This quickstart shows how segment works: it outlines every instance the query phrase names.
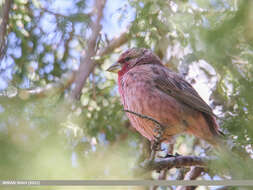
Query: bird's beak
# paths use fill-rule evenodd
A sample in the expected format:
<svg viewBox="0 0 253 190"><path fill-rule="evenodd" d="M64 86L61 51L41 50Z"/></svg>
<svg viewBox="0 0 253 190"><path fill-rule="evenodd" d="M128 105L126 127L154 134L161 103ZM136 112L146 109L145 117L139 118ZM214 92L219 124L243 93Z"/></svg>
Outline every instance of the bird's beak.
<svg viewBox="0 0 253 190"><path fill-rule="evenodd" d="M115 73L121 70L121 66L120 63L117 62L113 64L105 71L114 72L115 72Z"/></svg>

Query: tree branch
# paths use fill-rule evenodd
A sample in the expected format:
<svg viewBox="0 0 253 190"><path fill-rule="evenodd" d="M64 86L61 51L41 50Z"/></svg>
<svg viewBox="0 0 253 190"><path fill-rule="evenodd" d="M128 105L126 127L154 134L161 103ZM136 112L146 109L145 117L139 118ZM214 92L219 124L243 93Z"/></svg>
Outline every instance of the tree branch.
<svg viewBox="0 0 253 190"><path fill-rule="evenodd" d="M195 166L190 172L186 174L185 179L187 180L188 178L191 179L197 178L201 173L203 171L203 167L206 167L208 163L209 162L215 159L211 158L194 156L172 156L174 157L164 158L159 158L149 159L145 161L141 164L141 167L146 170L144 171L155 170L160 171L173 168L184 167ZM165 128L161 123L152 118L148 116L144 115L128 110L123 110L126 112L136 115L141 118L149 120L153 122L160 127ZM187 190L189 189L184 189Z"/></svg>
<svg viewBox="0 0 253 190"><path fill-rule="evenodd" d="M23 89L18 91L18 96L22 99L27 99L31 97L36 97L41 98L49 96L47 95L52 95L63 91L70 86L73 82L75 78L75 74L71 71L64 74L62 76L59 80L53 83L48 84L45 86L27 90ZM109 44L98 52L98 55L102 57L107 55L114 51L117 48L127 42L127 32L123 32L119 37L115 38L109 42ZM98 61L96 61L92 64L98 63Z"/></svg>
<svg viewBox="0 0 253 190"><path fill-rule="evenodd" d="M198 178L201 174L204 169L200 167L196 167L195 166L191 167L191 170L185 175L184 180L194 180ZM178 190L192 190L196 189L197 186L179 186L175 189Z"/></svg>
<svg viewBox="0 0 253 190"><path fill-rule="evenodd" d="M158 178L158 180L166 180L167 178L168 169L166 169L161 171L160 172ZM166 151L166 154L170 154L171 156L173 154L174 144L169 144L169 146ZM150 189L152 190L156 190L160 187L158 186L154 186ZM174 189L170 186L166 187L170 190L172 190Z"/></svg>
<svg viewBox="0 0 253 190"><path fill-rule="evenodd" d="M91 58L96 54L95 50L96 42L102 27L100 23L103 16L103 11L105 4L106 0L96 0L95 8L96 8L94 12L98 15L97 16L96 20L92 23L91 28L92 33L89 42L88 40L87 48L85 52L85 56L81 59L81 63L79 69L76 74L74 82L74 88L70 96L74 99L79 99L81 91L85 82L87 78L94 68L95 66Z"/></svg>
<svg viewBox="0 0 253 190"><path fill-rule="evenodd" d="M3 11L2 18L0 28L0 60L2 59L4 55L6 42L5 41L7 31L7 27L9 18L9 14L12 2L12 0L5 0L5 2L3 6L3 10L2 13Z"/></svg>
<svg viewBox="0 0 253 190"><path fill-rule="evenodd" d="M153 160L148 160L143 162L141 166L146 170L156 170L160 171L164 169L169 169L173 168L186 167L194 166L201 167L206 167L209 162L215 160L212 158L203 157L193 156L174 156L176 157L162 158L157 158L152 161Z"/></svg>
<svg viewBox="0 0 253 190"><path fill-rule="evenodd" d="M232 190L233 188L234 187L225 186L223 187L218 188L215 190Z"/></svg>
<svg viewBox="0 0 253 190"><path fill-rule="evenodd" d="M74 73L72 72L68 72L64 74L63 74L61 78L57 81L53 83L47 84L46 86L40 87L33 89L26 90L26 89L19 90L18 95L20 98L25 100L31 97L37 97L41 98L56 94L63 91L71 85L74 80Z"/></svg>
<svg viewBox="0 0 253 190"><path fill-rule="evenodd" d="M100 29L101 31L100 21L102 17L102 11L101 12L98 16L96 22L93 27L93 34L88 44L88 49L87 49L85 57L81 60L81 64L78 71L77 71L74 82L75 87L74 88L70 96L74 99L79 99L81 92L82 89L89 75L94 69L96 65L96 63L98 63L100 59L96 60L95 60L91 58L95 57L96 52L95 51L96 41L99 35ZM128 33L127 31L123 33L118 37L110 41L106 47L98 51L97 56L100 58L113 52L114 50L127 42ZM99 6L101 11L103 6ZM99 3L101 2L97 0Z"/></svg>
<svg viewBox="0 0 253 190"><path fill-rule="evenodd" d="M26 89L19 90L18 95L21 99L27 99L31 97L37 97L41 98L46 97L49 95L53 95L53 94L61 92L65 89L69 87L74 81L76 77L74 72L68 72L64 74L63 74L61 78L57 81L53 83L47 84L46 86L34 88L35 89L24 90ZM128 32L123 32L120 36L113 39L108 43L106 47L105 47L98 51L98 56L101 57L105 56L111 53L117 48L126 43L127 41ZM95 64L100 62L98 61L100 60L92 60L92 64L95 68ZM84 81L84 83L88 76L88 74Z"/></svg>

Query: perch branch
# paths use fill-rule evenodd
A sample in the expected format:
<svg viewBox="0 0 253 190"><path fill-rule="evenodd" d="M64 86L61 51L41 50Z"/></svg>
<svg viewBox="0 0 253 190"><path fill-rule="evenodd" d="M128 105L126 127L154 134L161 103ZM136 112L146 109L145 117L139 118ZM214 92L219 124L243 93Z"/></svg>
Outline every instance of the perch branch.
<svg viewBox="0 0 253 190"><path fill-rule="evenodd" d="M178 168L183 167L197 166L198 167L206 167L208 163L209 162L213 160L213 158L202 157L194 156L174 156L176 157L162 158L157 158L152 161L152 160L145 161L142 165L143 168L147 170L156 170L160 171L164 169Z"/></svg>
<svg viewBox="0 0 253 190"><path fill-rule="evenodd" d="M160 171L166 169L167 169L182 167L196 166L196 169L192 169L185 177L186 178L195 178L200 175L201 171L202 171L201 167L206 167L208 163L209 162L215 159L213 158L202 157L194 156L173 156L175 157L164 158L160 158L150 159L143 162L141 166L145 171L155 170ZM138 116L144 119L147 119L164 128L164 126L159 122L152 118L148 116L144 115L128 110L124 110L124 111Z"/></svg>

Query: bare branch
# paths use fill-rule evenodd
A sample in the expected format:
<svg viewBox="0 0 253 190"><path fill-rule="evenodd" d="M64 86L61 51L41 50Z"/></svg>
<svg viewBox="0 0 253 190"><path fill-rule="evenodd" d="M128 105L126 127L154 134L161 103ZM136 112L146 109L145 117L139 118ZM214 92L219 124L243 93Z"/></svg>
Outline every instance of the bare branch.
<svg viewBox="0 0 253 190"><path fill-rule="evenodd" d="M203 170L203 168L197 167L191 167L191 170L186 174L184 179L187 180L193 180L200 176Z"/></svg>
<svg viewBox="0 0 253 190"><path fill-rule="evenodd" d="M218 188L215 190L232 190L233 188L234 187L225 186L223 187Z"/></svg>
<svg viewBox="0 0 253 190"><path fill-rule="evenodd" d="M87 60L87 62L82 62L85 63L83 67L83 73L81 70L81 66L76 75L76 81L75 79L76 82L78 77L77 75L82 76L82 81L80 77L80 83L79 89L77 92L77 88L75 92L73 90L71 97L74 98L78 99L80 95L81 91L82 88L89 75L94 69L97 63L99 63L99 60L93 60L90 58L85 60ZM118 37L112 40L111 41L106 47L100 50L99 51L97 55L100 57L102 57L111 53L117 48L126 43L127 41L128 32L124 32ZM76 94L76 96L73 95ZM74 83L75 85L75 82Z"/></svg>
<svg viewBox="0 0 253 190"><path fill-rule="evenodd" d="M101 29L100 22L100 21L102 17L102 10L103 6L101 6L101 1L96 0L98 1L100 5L98 9L98 15L97 19L95 23L92 27L92 35L90 39L88 44L88 48L86 52L85 57L81 60L81 64L78 71L77 71L74 83L75 86L72 92L71 97L74 99L79 99L81 92L82 89L89 75L94 69L99 60L92 60L96 53L95 49L96 43L97 38L99 37L99 33ZM104 48L100 50L97 54L98 57L102 57L112 52L117 48L126 43L127 41L128 32L123 32L119 37L114 39Z"/></svg>
<svg viewBox="0 0 253 190"><path fill-rule="evenodd" d="M41 10L48 13L53 15L57 17L68 17L66 15L55 12L52 11L46 8L42 7L40 7Z"/></svg>
<svg viewBox="0 0 253 190"><path fill-rule="evenodd" d="M160 171L164 169L168 169L182 167L188 167L193 166L202 167L206 167L208 163L209 162L215 160L212 158L203 157L193 156L174 156L176 157L162 158L157 158L152 161L153 160L148 160L143 163L142 166L144 169L149 170L156 170Z"/></svg>
<svg viewBox="0 0 253 190"><path fill-rule="evenodd" d="M37 97L41 98L46 97L49 95L54 95L52 94L58 93L63 91L70 86L73 82L75 78L75 76L74 72L71 71L64 74L62 76L59 80L53 83L48 84L45 86L27 90L21 89L23 90L19 90L18 95L21 99L27 99L31 97ZM119 37L112 40L111 41L105 48L101 49L98 53L99 56L104 56L109 54L115 49L125 43L126 43L127 39L127 32L123 33L119 36ZM94 65L96 64L94 63L93 63Z"/></svg>
<svg viewBox="0 0 253 190"><path fill-rule="evenodd" d="M63 74L61 78L57 81L53 83L47 84L48 85L42 87L38 87L34 89L24 90L19 90L18 95L21 99L27 99L31 97L37 97L41 98L46 97L49 95L53 95L53 94L61 92L65 89L69 87L74 81L77 78L74 72L68 72L64 74ZM128 32L123 32L120 36L113 39L109 42L107 46L99 50L98 55L98 56L102 57L107 55L111 53L117 48L126 43L127 41ZM87 63L83 62L85 66L89 63L92 62L92 64L91 64L93 68L91 71L92 72L95 66L95 64L99 62L98 61L90 60ZM79 73L85 76L84 81L85 82L90 73L91 72L85 72L83 73L81 72Z"/></svg>
<svg viewBox="0 0 253 190"><path fill-rule="evenodd" d="M185 168L189 167L194 166L202 168L206 168L210 162L212 162L216 160L216 158L210 157L212 158L207 157L189 156L174 156L176 157L162 158L157 158L153 160L146 160L140 164L140 166L136 168L134 172L136 176L144 175L148 172L146 171L151 171L155 170L157 171L161 171L165 169L180 168Z"/></svg>
<svg viewBox="0 0 253 190"><path fill-rule="evenodd" d="M192 156L174 156L172 157L167 158L163 158L149 159L147 160L142 163L142 169L143 167L146 171L149 170L155 170L160 171L169 169L174 168L183 167L196 166L190 172L186 174L185 179L194 179L198 177L204 169L201 167L206 167L208 162L214 159L204 157ZM124 110L124 111L135 115L144 119L150 120L160 127L165 128L163 125L156 120L148 116L144 115L128 110ZM184 189L187 190L189 189Z"/></svg>
<svg viewBox="0 0 253 190"><path fill-rule="evenodd" d="M96 0L95 8L96 8L94 12L98 15L97 16L96 20L92 23L91 28L92 32L89 42L88 40L87 48L85 52L85 55L83 59L81 59L81 64L78 71L77 71L74 82L74 88L70 96L74 99L79 99L82 88L87 78L94 68L95 67L93 62L91 58L96 54L95 50L96 42L102 27L100 23L103 16L103 11L105 4L105 0Z"/></svg>
<svg viewBox="0 0 253 190"><path fill-rule="evenodd" d="M168 171L167 169L160 171L158 178L158 180L165 180L167 179L167 175ZM174 144L169 144L169 146L166 152L166 153L171 155L173 154ZM156 190L160 187L158 186L154 186L153 185L152 190ZM172 190L174 189L170 186L166 187L171 190Z"/></svg>
<svg viewBox="0 0 253 190"><path fill-rule="evenodd" d="M57 81L54 83L47 84L46 86L40 87L33 89L27 90L21 89L23 90L19 90L18 95L21 99L27 99L31 97L40 97L40 98L49 96L63 91L71 85L74 80L74 73L72 72L68 72L64 74L63 74L61 78Z"/></svg>
<svg viewBox="0 0 253 190"><path fill-rule="evenodd" d="M74 83L75 85L77 81L80 82L78 87L75 87L76 90L72 92L72 98L74 98L78 99L79 97L84 84L90 74L94 69L99 60L96 61L91 59L91 56L90 58L86 58L83 62L83 67L81 65L76 75L76 79L75 82ZM126 43L127 41L128 32L124 32L118 37L112 40L111 41L106 47L100 50L99 51L97 55L100 57L102 57L111 53L117 48ZM79 78L79 79L78 81L77 78ZM78 77L79 76L80 76L80 78ZM86 59L86 63L85 61ZM82 67L82 69L80 68Z"/></svg>
<svg viewBox="0 0 253 190"><path fill-rule="evenodd" d="M199 177L204 169L200 167L196 167L195 166L191 167L191 170L185 175L184 180L194 180ZM178 190L192 190L196 189L197 186L179 186L175 189Z"/></svg>
<svg viewBox="0 0 253 190"><path fill-rule="evenodd" d="M0 61L4 55L6 42L5 41L7 31L7 27L9 18L9 14L12 2L12 0L5 0L5 2L3 6L3 10L2 13L3 11L2 18L0 28Z"/></svg>
<svg viewBox="0 0 253 190"><path fill-rule="evenodd" d="M178 171L178 173L176 177L176 180L183 180L186 172L188 171L188 168L179 168Z"/></svg>

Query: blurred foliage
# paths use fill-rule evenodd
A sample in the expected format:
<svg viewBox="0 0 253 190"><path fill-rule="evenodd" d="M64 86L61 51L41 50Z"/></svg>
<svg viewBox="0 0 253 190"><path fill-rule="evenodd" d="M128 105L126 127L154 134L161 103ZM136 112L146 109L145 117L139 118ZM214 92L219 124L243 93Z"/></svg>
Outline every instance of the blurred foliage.
<svg viewBox="0 0 253 190"><path fill-rule="evenodd" d="M0 169L0 179L79 179L110 178L117 179L133 177L132 170L143 148L142 138L131 127L122 110L116 87L116 77L104 70L117 58L119 49L107 57L102 65L98 65L83 88L80 102L76 103L66 101L66 97L72 88L66 89L61 94L53 95L43 98L33 97L23 100L18 94L20 89L31 89L44 86L57 81L65 72L77 70L91 32L90 25L93 19L91 15L93 5L92 1L78 0L73 1L19 0L14 0L10 12L8 27L7 49L6 54L0 64L0 150L1 154ZM155 51L167 66L183 74L196 88L202 80L207 82L198 89L199 93L206 91L210 92L207 97L218 116L223 119L219 121L223 130L235 144L252 153L253 135L253 38L252 17L253 0L172 0L168 1L158 0L122 0L122 5L115 11L119 16L118 23L125 19L126 12L132 13L134 18L130 23L129 39L127 44L120 49L124 51L128 47L147 47ZM205 155L206 146L201 143L196 144L192 137L183 135L177 139L176 148L183 154ZM246 172L253 167L236 167L231 171L237 173L239 177L245 176L252 177L252 172ZM99 48L106 46L107 36L114 32L102 29ZM113 9L113 2L108 0L105 13ZM103 26L107 25L109 21L102 20ZM237 165L232 161L228 165Z"/></svg>

